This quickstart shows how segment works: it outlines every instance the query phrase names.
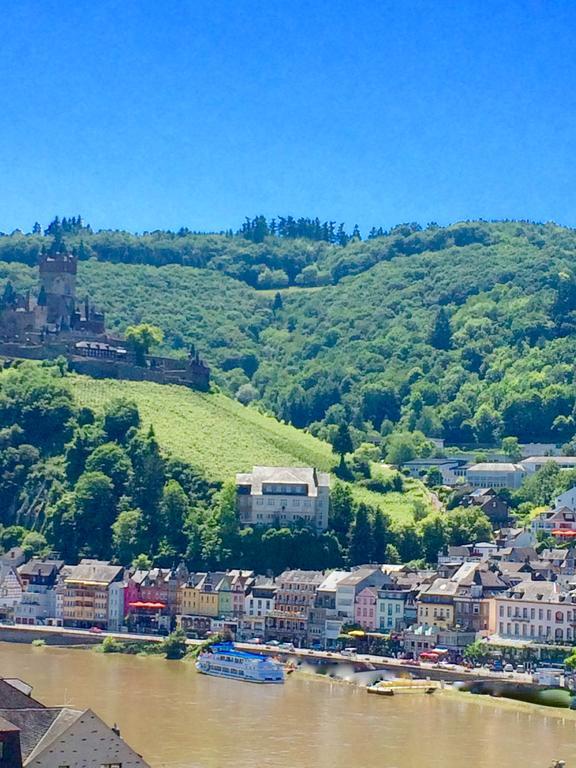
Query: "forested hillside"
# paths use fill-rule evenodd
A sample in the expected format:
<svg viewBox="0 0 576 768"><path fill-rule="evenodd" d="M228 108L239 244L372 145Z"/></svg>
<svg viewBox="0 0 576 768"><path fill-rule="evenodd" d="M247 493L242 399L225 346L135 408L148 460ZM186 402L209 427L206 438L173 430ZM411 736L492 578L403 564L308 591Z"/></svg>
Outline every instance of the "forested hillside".
<svg viewBox="0 0 576 768"><path fill-rule="evenodd" d="M157 232L139 236L118 232L96 232L68 220L64 236L86 262L80 265L79 294L88 293L108 314L110 327L121 330L129 324L145 320L160 326L173 353L194 341L213 370L214 380L244 404L255 400L278 417L330 440L341 421L351 424L355 443L396 432L419 431L459 444L486 445L499 443L503 436L568 443L574 436L576 325L576 232L551 224L470 222L447 227L404 225L385 233L375 229L364 242L357 231L339 238L337 228L307 219L281 229L257 217L235 234L210 235ZM33 264L40 246L49 240L36 228L36 234L0 236L0 282L10 279L19 288L35 284Z"/></svg>
<svg viewBox="0 0 576 768"><path fill-rule="evenodd" d="M286 567L323 568L377 561L434 560L441 545L483 540L492 534L489 521L479 509L455 510L440 517L425 503L423 486L393 470L373 467L371 481L358 472L354 484L336 482L332 489L328 531L320 535L305 526L240 529L235 510L234 470L248 468L252 461L298 464L315 463L328 469L335 460L328 445L216 394L198 394L181 387L164 387L150 383L95 381L68 374L64 359L46 364L27 362L0 370L0 552L19 544L30 554L57 551L70 563L82 557L112 558L122 564L153 562L167 566L184 558L194 569L236 567L278 572ZM379 492L369 485L377 482Z"/></svg>

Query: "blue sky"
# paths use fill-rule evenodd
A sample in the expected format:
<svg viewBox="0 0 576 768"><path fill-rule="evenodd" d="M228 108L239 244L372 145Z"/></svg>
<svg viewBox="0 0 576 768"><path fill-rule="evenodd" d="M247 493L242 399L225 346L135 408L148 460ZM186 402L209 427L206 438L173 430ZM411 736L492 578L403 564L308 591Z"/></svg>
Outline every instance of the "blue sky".
<svg viewBox="0 0 576 768"><path fill-rule="evenodd" d="M30 229L36 219L44 225L55 215L81 214L96 228L217 230L239 226L244 216L286 214L316 216L366 228L410 221L447 223L465 218L524 218L576 225L576 109L576 2L555 0L396 0L137 0L10 0L2 5L3 40L0 57L0 230Z"/></svg>

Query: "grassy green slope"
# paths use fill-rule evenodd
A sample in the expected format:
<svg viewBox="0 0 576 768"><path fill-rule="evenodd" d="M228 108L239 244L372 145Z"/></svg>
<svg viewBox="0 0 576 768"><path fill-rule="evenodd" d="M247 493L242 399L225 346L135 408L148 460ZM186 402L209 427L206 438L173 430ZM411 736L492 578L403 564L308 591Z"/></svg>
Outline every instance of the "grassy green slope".
<svg viewBox="0 0 576 768"><path fill-rule="evenodd" d="M119 397L129 397L137 402L145 425L152 424L160 443L176 456L187 460L202 469L210 479L222 481L232 478L236 472L249 470L254 465L311 465L327 471L334 465L334 458L329 445L304 432L282 423L251 408L247 408L221 394L203 394L178 386L165 386L147 382L97 380L82 376L71 376L70 379L77 401L99 412L109 400ZM396 519L408 519L412 511L412 503L417 499L425 499L426 491L419 483L409 482L406 493L402 494L393 493L381 495L354 485L354 494L357 499L381 506Z"/></svg>

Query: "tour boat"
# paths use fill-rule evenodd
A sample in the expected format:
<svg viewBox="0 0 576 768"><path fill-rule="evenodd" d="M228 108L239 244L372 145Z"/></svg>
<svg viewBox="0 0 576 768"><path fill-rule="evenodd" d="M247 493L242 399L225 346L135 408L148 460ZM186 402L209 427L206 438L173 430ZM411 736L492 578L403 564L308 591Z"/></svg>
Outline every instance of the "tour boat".
<svg viewBox="0 0 576 768"><path fill-rule="evenodd" d="M284 682L284 671L282 665L265 655L246 652L235 649L233 643L219 643L211 646L201 653L196 663L197 670L204 674L258 683L274 683L278 684Z"/></svg>

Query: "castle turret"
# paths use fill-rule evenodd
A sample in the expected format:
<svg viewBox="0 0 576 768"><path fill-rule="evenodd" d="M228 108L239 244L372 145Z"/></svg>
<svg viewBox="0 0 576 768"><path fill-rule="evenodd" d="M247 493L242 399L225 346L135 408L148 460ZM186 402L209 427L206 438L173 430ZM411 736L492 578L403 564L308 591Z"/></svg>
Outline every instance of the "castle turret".
<svg viewBox="0 0 576 768"><path fill-rule="evenodd" d="M76 256L68 251L63 241L55 239L49 250L42 252L39 265L40 281L40 292L45 298L47 313L47 322L66 329L70 327L71 319L75 309L77 262Z"/></svg>

